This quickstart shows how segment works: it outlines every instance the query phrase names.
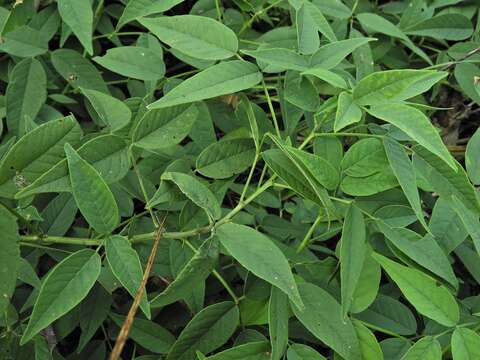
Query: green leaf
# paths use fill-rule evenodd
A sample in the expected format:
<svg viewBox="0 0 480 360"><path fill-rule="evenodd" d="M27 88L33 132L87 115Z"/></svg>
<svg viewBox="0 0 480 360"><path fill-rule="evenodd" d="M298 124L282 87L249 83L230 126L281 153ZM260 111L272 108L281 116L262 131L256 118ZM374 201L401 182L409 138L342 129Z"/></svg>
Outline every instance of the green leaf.
<svg viewBox="0 0 480 360"><path fill-rule="evenodd" d="M37 30L25 25L7 33L2 36L3 41L0 45L0 51L7 53L13 56L24 57L33 57L44 54L48 51L48 40L39 32Z"/></svg>
<svg viewBox="0 0 480 360"><path fill-rule="evenodd" d="M78 210L72 195L67 193L56 195L56 197L41 211L41 216L44 220L40 226L43 232L48 235L55 236L64 236L74 221Z"/></svg>
<svg viewBox="0 0 480 360"><path fill-rule="evenodd" d="M346 89L348 86L344 79L339 75L332 71L316 67L318 68L313 68L302 72L301 75L311 75L316 77L322 80L335 87L343 89Z"/></svg>
<svg viewBox="0 0 480 360"><path fill-rule="evenodd" d="M91 55L93 54L92 40L93 22L93 12L89 1L57 0L58 10L62 19L69 27L77 37L87 52Z"/></svg>
<svg viewBox="0 0 480 360"><path fill-rule="evenodd" d="M442 348L440 344L436 338L432 336L425 336L416 342L402 357L402 359L407 360L442 360Z"/></svg>
<svg viewBox="0 0 480 360"><path fill-rule="evenodd" d="M130 121L132 115L128 106L122 101L102 92L95 90L79 88L88 100L95 111L99 121L98 125L101 127L106 127L107 130L111 132L118 130L126 126Z"/></svg>
<svg viewBox="0 0 480 360"><path fill-rule="evenodd" d="M315 350L307 345L294 343L289 348L287 352L287 359L290 360L326 360L326 358L320 354Z"/></svg>
<svg viewBox="0 0 480 360"><path fill-rule="evenodd" d="M465 63L460 63L455 66L454 74L455 78L459 85L462 91L469 97L478 104L480 104L480 95L476 88L474 80L480 71L479 67L472 63L464 62Z"/></svg>
<svg viewBox="0 0 480 360"><path fill-rule="evenodd" d="M417 270L401 265L379 254L372 255L398 286L406 298L415 308L420 313L432 319L445 326L454 326L459 320L459 309L456 300L448 290L443 285L439 285L434 279Z"/></svg>
<svg viewBox="0 0 480 360"><path fill-rule="evenodd" d="M237 327L239 319L239 313L238 308L233 302L227 301L214 304L207 307L194 316L180 334L176 341L167 355L166 360L188 360L193 358L196 351L204 353L208 353L222 346L230 337Z"/></svg>
<svg viewBox="0 0 480 360"><path fill-rule="evenodd" d="M405 32L410 35L425 36L446 40L463 40L469 38L473 32L473 28L470 20L465 16L461 14L449 13L451 14L446 14L438 15L428 19L419 22L414 25L407 28Z"/></svg>
<svg viewBox="0 0 480 360"><path fill-rule="evenodd" d="M405 69L401 70L391 70L376 72L369 75L362 79L355 87L353 91L353 97L355 102L361 105L377 105L385 103L397 102L411 98L428 91L433 85L447 76L447 72L428 70L422 70Z"/></svg>
<svg viewBox="0 0 480 360"><path fill-rule="evenodd" d="M113 302L110 294L101 286L97 284L83 301L80 305L80 321L81 335L78 342L77 352L82 351L84 347L88 344L97 331L106 319L110 311L110 308Z"/></svg>
<svg viewBox="0 0 480 360"><path fill-rule="evenodd" d="M379 288L381 276L381 268L377 262L371 257L371 249L368 248L359 277L357 285L353 294L352 303L350 309L350 313L360 313L369 307L374 301L377 296Z"/></svg>
<svg viewBox="0 0 480 360"><path fill-rule="evenodd" d="M276 287L271 287L271 291L268 308L268 322L269 334L271 345L271 360L280 360L288 344L288 331L289 309L288 297Z"/></svg>
<svg viewBox="0 0 480 360"><path fill-rule="evenodd" d="M306 55L314 53L318 49L320 45L320 40L318 32L315 21L311 13L307 7L305 2L296 11L296 25L298 44L298 49L301 54L306 54Z"/></svg>
<svg viewBox="0 0 480 360"><path fill-rule="evenodd" d="M330 190L334 190L338 186L339 182L339 176L338 172L329 162L325 160L321 157L289 146L284 146L291 156L306 168L314 178L319 183L326 188Z"/></svg>
<svg viewBox="0 0 480 360"><path fill-rule="evenodd" d="M380 139L375 138L366 138L358 141L350 147L341 161L341 166L344 173L349 176L363 178L385 170L388 166L388 160L385 153L385 150Z"/></svg>
<svg viewBox="0 0 480 360"><path fill-rule="evenodd" d="M310 66L308 57L303 55L298 54L292 50L280 48L274 48L272 49L242 50L242 53L255 58L258 61L281 68L282 69L288 70L305 71L309 70Z"/></svg>
<svg viewBox="0 0 480 360"><path fill-rule="evenodd" d="M221 210L220 205L214 194L204 184L194 177L190 175L178 172L166 172L162 174L162 179L171 181L175 183L182 193L190 199L194 203L205 211L211 220L218 220L221 216Z"/></svg>
<svg viewBox="0 0 480 360"><path fill-rule="evenodd" d="M455 168L453 169L444 162L444 161L421 146L413 146L414 154L414 162L417 172L424 176L432 187L434 191L438 193L442 198L449 199L453 194L460 199L465 205L468 208L476 214L480 213L480 204L473 186L470 183L464 169L459 163L455 161Z"/></svg>
<svg viewBox="0 0 480 360"><path fill-rule="evenodd" d="M269 354L270 348L268 342L264 341L257 341L255 342L250 342L233 347L211 356L204 359L208 360L270 360Z"/></svg>
<svg viewBox="0 0 480 360"><path fill-rule="evenodd" d="M164 291L151 300L151 307L161 307L170 304L179 300L190 294L193 287L199 283L204 281L210 274L214 268L218 259L219 251L217 242L207 239L198 249L193 257L188 262L178 274L174 281L170 283Z"/></svg>
<svg viewBox="0 0 480 360"><path fill-rule="evenodd" d="M452 336L451 341L451 346L453 358L455 360L463 360L465 359L470 360L480 357L480 336L474 331L465 327L460 327L455 329Z"/></svg>
<svg viewBox="0 0 480 360"><path fill-rule="evenodd" d="M82 87L83 88L97 90L109 94L108 89L100 73L92 63L76 51L69 49L59 49L51 52L51 58L52 64L57 72L73 87L76 88Z"/></svg>
<svg viewBox="0 0 480 360"><path fill-rule="evenodd" d="M262 76L255 65L246 61L234 60L235 61L222 62L212 66L189 78L174 88L161 98L147 107L150 109L155 109L207 99L244 90L256 85L261 81Z"/></svg>
<svg viewBox="0 0 480 360"><path fill-rule="evenodd" d="M352 303L355 290L358 284L365 259L366 245L366 237L365 222L361 211L357 206L350 205L347 210L343 225L340 249L340 266L341 288L341 306L342 316L346 318Z"/></svg>
<svg viewBox="0 0 480 360"><path fill-rule="evenodd" d="M101 264L100 256L94 251L89 249L85 249L76 252L67 257L53 268L44 279L26 329L20 341L22 345L26 343L30 340L39 332L75 307L84 298L85 298L100 274Z"/></svg>
<svg viewBox="0 0 480 360"><path fill-rule="evenodd" d="M113 195L107 184L94 167L81 158L79 154L67 143L65 148L72 190L73 195L80 211L90 225L100 234L108 234L116 227L119 222L119 214L117 204Z"/></svg>
<svg viewBox="0 0 480 360"><path fill-rule="evenodd" d="M376 299L368 309L354 316L359 319L364 323L372 325L386 331L402 335L410 335L415 333L417 329L417 325L415 317L410 309L405 305L399 301L391 297L385 295L379 294Z"/></svg>
<svg viewBox="0 0 480 360"><path fill-rule="evenodd" d="M325 17L319 7L313 4L309 1L303 1L303 5L316 26L316 29L323 35L331 42L337 41L337 38L330 24Z"/></svg>
<svg viewBox="0 0 480 360"><path fill-rule="evenodd" d="M374 334L364 325L358 320L354 320L353 323L359 342L360 350L362 355L362 359L377 360L383 360L384 358L381 348Z"/></svg>
<svg viewBox="0 0 480 360"><path fill-rule="evenodd" d="M217 230L216 235L229 254L233 257L244 267L258 277L268 282L277 287L284 292L297 307L303 308L303 304L287 260L283 254L279 249L268 237L249 227L232 223L228 223L220 226Z"/></svg>
<svg viewBox="0 0 480 360"><path fill-rule="evenodd" d="M354 39L349 39L333 42L323 46L311 56L310 61L309 67L314 68L318 67L329 70L335 67L356 49L364 45L369 42L375 40L371 38L352 38Z"/></svg>
<svg viewBox="0 0 480 360"><path fill-rule="evenodd" d="M451 199L451 205L460 220L471 238L478 254L480 254L480 222L477 215L476 215L469 209L465 206L463 202L458 199L454 194Z"/></svg>
<svg viewBox="0 0 480 360"><path fill-rule="evenodd" d="M413 165L401 144L394 140L386 136L383 140L384 148L392 170L396 177L410 205L414 211L417 218L426 230L428 228L424 216L420 198L417 187L416 174Z"/></svg>
<svg viewBox="0 0 480 360"><path fill-rule="evenodd" d="M454 170L456 165L448 150L443 143L438 132L427 117L419 110L410 106L402 104L390 104L388 105L379 105L373 106L367 111L372 115L393 125L403 131L419 144L438 156Z"/></svg>
<svg viewBox="0 0 480 360"><path fill-rule="evenodd" d="M340 188L346 193L350 195L357 196L366 196L373 195L393 188L399 185L396 178L390 170L388 169L382 171L366 177L354 177L348 176L344 177L341 183Z"/></svg>
<svg viewBox="0 0 480 360"><path fill-rule="evenodd" d="M236 35L231 29L219 22L209 17L192 15L177 15L152 18L143 18L139 22L155 35L163 42L187 55L200 59L211 60L220 60L232 57L238 51L238 41Z"/></svg>
<svg viewBox="0 0 480 360"><path fill-rule="evenodd" d="M160 79L164 77L165 73L165 66L162 53L149 48L136 46L124 46L115 48L108 49L105 55L94 57L92 60L109 70L120 75L131 78L147 81Z"/></svg>
<svg viewBox="0 0 480 360"><path fill-rule="evenodd" d="M458 281L451 267L450 262L446 255L431 235L427 234L423 237L415 232L405 228L393 228L381 220L377 220L376 223L380 230L388 239L397 248L403 253L414 261L450 283L454 288L458 289Z"/></svg>
<svg viewBox="0 0 480 360"><path fill-rule="evenodd" d="M229 178L246 170L253 162L255 155L255 148L252 139L238 138L236 139L228 139L213 143L203 150L198 157L196 161L196 168L199 173L207 177L218 179L224 179Z"/></svg>
<svg viewBox="0 0 480 360"><path fill-rule="evenodd" d="M304 309L300 309L296 306L291 306L295 315L306 328L316 337L331 348L346 360L360 359L360 349L359 344L355 330L349 318L343 318L340 304L328 293L318 286L308 283L300 283L298 286L300 293L305 305Z"/></svg>
<svg viewBox="0 0 480 360"><path fill-rule="evenodd" d="M133 298L134 298L140 286L143 276L143 270L137 252L132 248L128 239L122 236L114 235L106 239L105 244L105 251L107 260L114 275ZM146 292L145 290L140 302L140 307L148 319L152 318Z"/></svg>
<svg viewBox="0 0 480 360"><path fill-rule="evenodd" d="M19 268L20 254L20 237L18 231L18 227L15 216L11 213L2 205L0 205L0 230L2 234L0 238L0 274L2 274L2 280L0 283L0 313L4 314L6 311L9 304L9 299L13 294L15 289L17 277L17 272Z"/></svg>
<svg viewBox="0 0 480 360"><path fill-rule="evenodd" d="M35 119L47 97L47 80L45 72L42 65L38 60L32 58L28 58L21 61L14 67L10 76L11 80L8 84L6 92L6 120L9 131L14 134L21 135L20 126L21 122L26 118Z"/></svg>
<svg viewBox="0 0 480 360"><path fill-rule="evenodd" d="M0 196L11 198L20 190L34 181L64 157L63 145L68 142L75 145L79 142L81 134L81 130L77 122L73 116L67 116L67 117L45 123L23 136L18 142L14 144L3 158L0 164Z"/></svg>
<svg viewBox="0 0 480 360"><path fill-rule="evenodd" d="M467 173L473 184L480 185L480 129L477 129L470 139L467 145L465 155L465 162Z"/></svg>
<svg viewBox="0 0 480 360"><path fill-rule="evenodd" d="M145 16L157 13L161 13L166 11L185 0L166 0L159 2L156 0L129 0L119 20L117 25L116 30L117 31L124 25L132 21Z"/></svg>
<svg viewBox="0 0 480 360"><path fill-rule="evenodd" d="M102 177L107 184L113 183L123 178L128 172L130 165L128 157L127 146L126 141L115 135L107 134L98 136L86 142L80 147L77 150L80 157L92 165L95 169ZM15 196L18 199L39 193L52 192L72 192L69 175L67 160L63 159L56 164L30 184L18 192Z"/></svg>
<svg viewBox="0 0 480 360"><path fill-rule="evenodd" d="M133 132L132 141L136 146L147 149L162 149L179 143L187 136L199 115L199 108L195 103L188 105L182 105L160 109L150 110L145 113L138 123Z"/></svg>
<svg viewBox="0 0 480 360"><path fill-rule="evenodd" d="M128 336L144 348L157 354L164 354L168 353L175 341L175 337L170 332L159 325L155 322L139 318L135 318L129 332ZM125 317L110 312L109 316L118 327L122 327Z"/></svg>
<svg viewBox="0 0 480 360"><path fill-rule="evenodd" d="M359 122L362 118L362 112L360 108L354 101L352 95L346 92L341 92L338 99L338 104L336 113L334 127L334 131L337 132L346 127L352 124Z"/></svg>

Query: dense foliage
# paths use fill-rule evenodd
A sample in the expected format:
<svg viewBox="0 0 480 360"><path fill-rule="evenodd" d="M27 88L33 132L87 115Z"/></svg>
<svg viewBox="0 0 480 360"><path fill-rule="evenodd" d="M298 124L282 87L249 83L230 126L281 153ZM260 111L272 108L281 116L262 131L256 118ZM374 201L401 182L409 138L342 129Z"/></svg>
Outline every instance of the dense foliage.
<svg viewBox="0 0 480 360"><path fill-rule="evenodd" d="M17 0L0 6L0 85L4 93L0 101L0 359L117 359L121 352L123 359L210 360L395 360L480 359L480 203L477 188L480 184L480 7L478 1L446 0L375 1L371 0Z"/></svg>

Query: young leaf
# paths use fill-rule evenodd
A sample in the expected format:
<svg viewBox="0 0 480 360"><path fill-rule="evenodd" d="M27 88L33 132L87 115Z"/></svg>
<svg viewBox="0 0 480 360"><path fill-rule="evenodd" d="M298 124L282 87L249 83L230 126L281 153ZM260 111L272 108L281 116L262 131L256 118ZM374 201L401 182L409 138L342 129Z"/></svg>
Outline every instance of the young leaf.
<svg viewBox="0 0 480 360"><path fill-rule="evenodd" d="M119 214L117 204L111 191L106 183L93 166L80 157L78 153L67 143L65 148L72 190L73 195L80 211L90 225L100 234L108 234L116 227L119 221Z"/></svg>
<svg viewBox="0 0 480 360"><path fill-rule="evenodd" d="M451 345L453 360L474 359L480 357L480 335L476 332L472 330L465 327L456 328L452 335L451 341Z"/></svg>
<svg viewBox="0 0 480 360"><path fill-rule="evenodd" d="M166 172L162 174L162 180L169 180L175 183L182 193L187 196L190 200L205 211L211 220L218 220L221 216L221 209L219 204L213 193L201 182L194 177L190 175L178 172Z"/></svg>
<svg viewBox="0 0 480 360"><path fill-rule="evenodd" d="M152 18L143 18L139 22L148 29L163 42L187 55L200 59L211 60L220 60L232 57L238 51L238 41L236 35L231 29L219 22L209 17L192 15L177 15Z"/></svg>
<svg viewBox="0 0 480 360"><path fill-rule="evenodd" d="M355 290L357 286L365 259L366 245L366 237L365 222L361 210L354 205L350 205L347 210L344 221L340 246L340 266L341 288L341 305L342 315L345 319L352 303Z"/></svg>
<svg viewBox="0 0 480 360"><path fill-rule="evenodd" d="M393 125L403 131L419 144L438 156L454 170L456 165L448 150L443 143L437 131L428 118L419 110L410 106L402 104L390 104L388 105L381 105L373 106L367 111L372 115Z"/></svg>
<svg viewBox="0 0 480 360"><path fill-rule="evenodd" d="M136 46L123 46L121 47L114 48L107 50L106 55L94 57L92 60L109 70L123 76L146 81L162 79L165 73L165 66L162 53L149 48Z"/></svg>
<svg viewBox="0 0 480 360"><path fill-rule="evenodd" d="M75 34L87 52L91 55L93 54L92 40L93 22L93 12L89 1L59 0L57 2L58 6L58 10L62 19Z"/></svg>
<svg viewBox="0 0 480 360"><path fill-rule="evenodd" d="M239 313L238 308L233 302L227 301L214 304L207 307L194 316L180 334L168 354L165 360L184 360L193 359L196 350L204 353L208 353L223 345L230 337L237 327L239 319Z"/></svg>
<svg viewBox="0 0 480 360"><path fill-rule="evenodd" d="M448 290L443 285L439 285L434 279L417 270L401 265L379 254L373 254L374 259L378 262L398 286L406 298L416 309L420 313L432 319L445 326L454 326L459 320L459 309L456 300Z"/></svg>
<svg viewBox="0 0 480 360"><path fill-rule="evenodd" d="M155 109L207 99L244 90L256 85L261 81L262 76L255 65L246 61L234 60L235 61L222 62L206 69L178 85L161 98L148 106L149 109Z"/></svg>
<svg viewBox="0 0 480 360"><path fill-rule="evenodd" d="M0 196L11 198L20 190L34 181L53 166L64 157L63 145L68 142L75 145L79 142L82 132L79 125L73 116L67 116L67 117L45 123L25 135L11 147L9 151L3 158L0 164Z"/></svg>
<svg viewBox="0 0 480 360"><path fill-rule="evenodd" d="M128 239L122 236L114 235L106 239L105 244L105 251L107 260L114 275L129 293L134 298L141 284L143 274L143 270L137 252L132 248ZM140 307L149 320L151 316L150 309L146 293L144 292L140 303Z"/></svg>
<svg viewBox="0 0 480 360"><path fill-rule="evenodd" d="M2 274L2 280L0 283L0 305L0 313L4 314L6 311L9 304L9 300L15 290L17 275L17 271L19 267L20 253L20 239L18 231L18 227L15 216L8 211L3 205L0 205L0 230L2 234L0 241L0 274Z"/></svg>
<svg viewBox="0 0 480 360"><path fill-rule="evenodd" d="M67 257L53 268L42 282L38 297L35 304L26 329L20 341L22 345L26 343L30 340L39 332L72 309L86 296L95 283L100 274L101 262L100 256L94 251L89 249L85 249L76 252Z"/></svg>
<svg viewBox="0 0 480 360"><path fill-rule="evenodd" d="M303 304L287 260L283 254L273 242L266 236L249 227L232 223L228 223L218 227L216 235L229 254L235 258L239 263L254 274L282 290L299 309L303 308Z"/></svg>
<svg viewBox="0 0 480 360"><path fill-rule="evenodd" d="M358 339L350 319L342 317L340 304L328 293L318 286L308 283L300 283L298 286L300 293L305 305L304 309L300 309L296 306L292 306L292 310L301 323L316 337L331 348L346 360L360 359L360 349Z"/></svg>
<svg viewBox="0 0 480 360"><path fill-rule="evenodd" d="M417 187L416 174L413 165L401 144L394 140L388 137L384 137L383 143L390 166L398 181L417 218L426 230L428 228L424 216L420 198Z"/></svg>

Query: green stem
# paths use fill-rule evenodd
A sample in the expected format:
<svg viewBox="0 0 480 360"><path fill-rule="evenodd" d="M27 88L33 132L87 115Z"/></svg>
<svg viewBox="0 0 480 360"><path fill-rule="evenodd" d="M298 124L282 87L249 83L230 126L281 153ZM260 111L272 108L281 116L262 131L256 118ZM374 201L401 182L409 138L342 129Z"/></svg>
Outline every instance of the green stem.
<svg viewBox="0 0 480 360"><path fill-rule="evenodd" d="M262 84L267 101L269 109L271 113L272 119L273 120L275 129L278 137L281 138L280 130L278 124L278 123L274 109L272 103L270 96L263 78L262 79Z"/></svg>
<svg viewBox="0 0 480 360"><path fill-rule="evenodd" d="M248 176L241 194L239 202L241 203L243 200L245 196L252 178L253 176L256 165L259 158L259 152L257 148L254 159Z"/></svg>
<svg viewBox="0 0 480 360"><path fill-rule="evenodd" d="M309 243L311 237L314 231L320 222L321 222L322 216L318 215L316 219L307 232L304 238L297 248L297 253L300 253Z"/></svg>

